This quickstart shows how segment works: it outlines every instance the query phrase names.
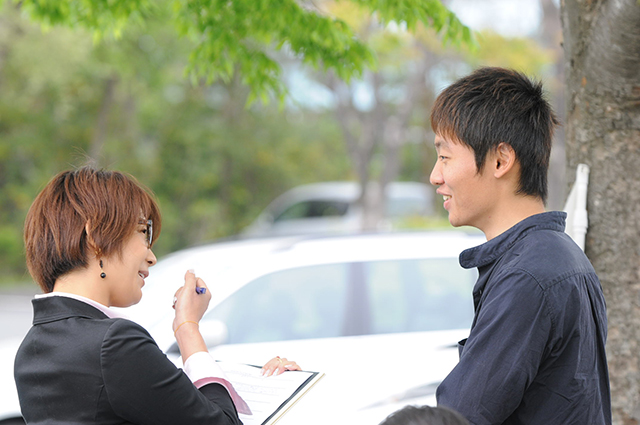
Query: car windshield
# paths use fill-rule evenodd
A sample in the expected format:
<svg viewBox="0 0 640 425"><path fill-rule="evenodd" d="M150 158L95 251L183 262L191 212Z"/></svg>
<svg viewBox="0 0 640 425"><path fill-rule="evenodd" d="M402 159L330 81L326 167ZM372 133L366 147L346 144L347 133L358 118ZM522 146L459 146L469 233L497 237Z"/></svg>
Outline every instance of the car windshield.
<svg viewBox="0 0 640 425"><path fill-rule="evenodd" d="M250 282L207 314L203 320L221 320L228 328L228 343L245 343L421 331L459 329L469 327L473 316L472 290L476 277L476 269L466 270L459 266L457 258L430 258L329 264L301 267L271 273Z"/></svg>
<svg viewBox="0 0 640 425"><path fill-rule="evenodd" d="M325 217L337 217L344 216L348 209L349 205L348 203L335 200L311 200L297 203L289 207L277 216L274 220L276 222L299 219Z"/></svg>

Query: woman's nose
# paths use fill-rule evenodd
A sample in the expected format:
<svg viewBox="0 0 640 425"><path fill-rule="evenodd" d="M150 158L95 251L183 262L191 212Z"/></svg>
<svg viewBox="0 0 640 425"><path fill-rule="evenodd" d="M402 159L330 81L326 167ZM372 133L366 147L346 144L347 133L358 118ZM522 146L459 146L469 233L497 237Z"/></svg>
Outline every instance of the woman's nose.
<svg viewBox="0 0 640 425"><path fill-rule="evenodd" d="M149 249L148 252L147 261L150 266L152 266L156 264L157 263L157 259L155 255L151 249Z"/></svg>

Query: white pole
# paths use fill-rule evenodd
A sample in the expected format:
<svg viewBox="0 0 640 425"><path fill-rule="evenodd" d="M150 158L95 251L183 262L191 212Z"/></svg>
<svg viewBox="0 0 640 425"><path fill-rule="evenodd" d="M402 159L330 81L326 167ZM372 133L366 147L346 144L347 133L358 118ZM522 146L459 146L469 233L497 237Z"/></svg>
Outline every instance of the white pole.
<svg viewBox="0 0 640 425"><path fill-rule="evenodd" d="M569 195L565 209L567 213L567 226L566 231L579 246L584 251L586 233L588 228L587 197L588 182L590 169L588 165L584 164L579 164L576 170L576 179L573 187Z"/></svg>

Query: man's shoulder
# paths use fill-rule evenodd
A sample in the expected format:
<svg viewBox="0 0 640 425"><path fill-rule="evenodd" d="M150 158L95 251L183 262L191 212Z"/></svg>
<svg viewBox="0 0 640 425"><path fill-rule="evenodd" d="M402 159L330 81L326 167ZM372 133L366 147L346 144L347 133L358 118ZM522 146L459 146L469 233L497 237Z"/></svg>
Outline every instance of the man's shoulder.
<svg viewBox="0 0 640 425"><path fill-rule="evenodd" d="M519 240L506 254L504 258L504 265L510 268L520 270L530 275L544 288L561 280L580 275L595 274L593 267L584 253L570 237L564 233L551 230L540 230L531 233Z"/></svg>

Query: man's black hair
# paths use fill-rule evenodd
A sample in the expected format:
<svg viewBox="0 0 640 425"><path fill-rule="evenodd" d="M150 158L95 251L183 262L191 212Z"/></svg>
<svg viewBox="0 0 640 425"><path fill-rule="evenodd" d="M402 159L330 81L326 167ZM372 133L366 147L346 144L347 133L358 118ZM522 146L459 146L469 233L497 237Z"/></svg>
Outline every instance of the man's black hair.
<svg viewBox="0 0 640 425"><path fill-rule="evenodd" d="M558 121L549 103L544 97L542 83L533 81L523 74L513 70L494 67L478 68L469 75L458 80L443 91L436 100L431 113L431 125L434 133L453 142L459 142L471 148L474 152L477 169L481 172L488 154L496 149L500 143L506 143L513 148L521 170L518 193L540 197L544 203L547 198L547 174L554 130Z"/></svg>

